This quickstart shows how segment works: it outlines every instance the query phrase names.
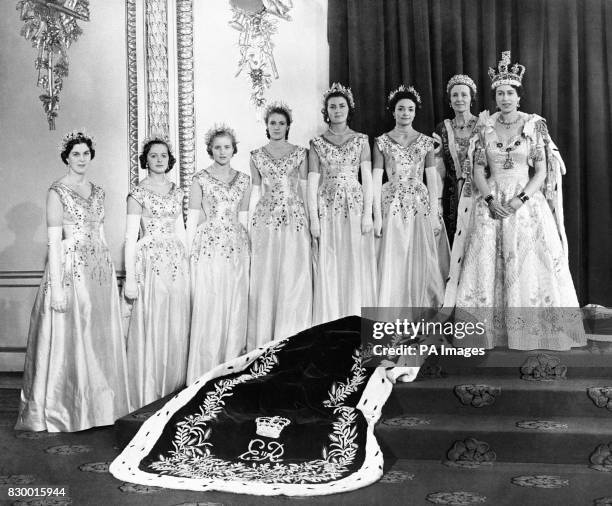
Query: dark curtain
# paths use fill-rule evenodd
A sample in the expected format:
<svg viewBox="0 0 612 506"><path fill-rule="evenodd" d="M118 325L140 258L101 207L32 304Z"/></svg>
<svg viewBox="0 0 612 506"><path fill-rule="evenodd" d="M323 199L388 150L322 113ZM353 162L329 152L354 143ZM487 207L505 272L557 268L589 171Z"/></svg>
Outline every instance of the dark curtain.
<svg viewBox="0 0 612 506"><path fill-rule="evenodd" d="M468 73L478 85L479 95L471 110L475 114L486 108L493 111L495 106L490 98L488 68L497 66L502 50L512 50L512 61L526 65L521 111L543 115L568 168L563 184L565 223L569 244L570 267L581 304L593 303L612 306L612 161L611 157L612 79L612 0L330 0L328 7L328 39L330 50L330 82L338 81L350 86L355 94L357 109L351 127L375 137L393 127L392 116L384 109L387 93L402 83L413 84L420 93L424 104L413 124L417 130L430 134L437 122L452 116L445 94L446 81L455 73Z"/></svg>

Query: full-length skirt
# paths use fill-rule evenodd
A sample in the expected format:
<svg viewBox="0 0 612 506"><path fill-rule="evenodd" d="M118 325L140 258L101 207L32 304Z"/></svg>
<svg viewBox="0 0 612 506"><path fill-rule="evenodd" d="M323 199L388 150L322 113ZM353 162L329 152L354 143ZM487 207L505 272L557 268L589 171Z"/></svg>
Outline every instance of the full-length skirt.
<svg viewBox="0 0 612 506"><path fill-rule="evenodd" d="M177 237L170 236L162 239L146 235L138 244L137 264L136 268L138 279L138 297L133 303L128 329L127 342L128 376L132 409L137 409L171 393L185 385L189 342L190 310L189 266L184 246Z"/></svg>
<svg viewBox="0 0 612 506"><path fill-rule="evenodd" d="M538 191L512 215L503 219L493 219L483 197L478 197L475 202L458 281L456 307L464 309L486 324L488 330L484 335L463 339L463 346L477 345L487 348L502 346L520 350L546 349L553 350L565 350L586 344L581 315L567 260L553 215L542 193ZM488 183L496 200L503 203L507 202L523 188L527 181L500 177Z"/></svg>
<svg viewBox="0 0 612 506"><path fill-rule="evenodd" d="M297 231L293 224L276 229L267 225L253 227L249 301L248 344L249 351L270 341L285 338L309 327L312 319L312 279L310 235L306 226Z"/></svg>
<svg viewBox="0 0 612 506"><path fill-rule="evenodd" d="M361 307L375 306L377 301L376 256L373 232L361 234L361 214L350 213L345 217L342 213L334 214L330 212L327 216L322 216L320 220L320 235L318 252L314 261L314 283L313 324L325 323L342 317L361 314Z"/></svg>
<svg viewBox="0 0 612 506"><path fill-rule="evenodd" d="M116 276L109 251L100 241L85 243L72 239L63 240L64 256L64 271L63 280L68 309L64 314L50 309L51 294L48 284L49 275L47 267L31 315L20 411L15 429L24 430L58 432L70 432L111 424L129 412L125 349Z"/></svg>
<svg viewBox="0 0 612 506"><path fill-rule="evenodd" d="M215 229L206 223L198 228L190 259L191 273L192 312L187 380L189 384L221 363L239 356L245 350L248 314L249 266L250 262L248 243L245 230L243 239L231 240L235 246L240 240L247 241L245 246L228 251L218 249L210 250L210 255L201 252L207 245L215 241Z"/></svg>

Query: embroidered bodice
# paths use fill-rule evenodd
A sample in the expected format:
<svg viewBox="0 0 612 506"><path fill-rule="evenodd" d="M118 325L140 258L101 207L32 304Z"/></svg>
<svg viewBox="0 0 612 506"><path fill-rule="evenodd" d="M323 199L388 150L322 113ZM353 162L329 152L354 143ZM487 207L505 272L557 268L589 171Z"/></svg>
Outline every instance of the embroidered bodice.
<svg viewBox="0 0 612 506"><path fill-rule="evenodd" d="M315 137L312 141L313 146L316 151L320 161L321 174L324 185L328 179L343 178L358 180L358 174L362 149L368 138L365 134L356 133L355 135L340 145L336 145L323 136Z"/></svg>
<svg viewBox="0 0 612 506"><path fill-rule="evenodd" d="M377 145L385 159L385 165L387 169L387 174L390 182L394 183L402 181L415 180L422 181L423 177L425 158L426 154L433 148L433 139L427 136L420 134L414 142L405 147L393 139L388 134L384 134L376 139Z"/></svg>
<svg viewBox="0 0 612 506"><path fill-rule="evenodd" d="M165 236L175 233L175 223L182 210L182 203L184 194L183 190L175 185L172 188L167 194L160 194L139 186L134 186L129 194L143 207L142 217L141 219L144 231L144 235Z"/></svg>
<svg viewBox="0 0 612 506"><path fill-rule="evenodd" d="M200 184L202 192L202 205L206 218L206 222L227 223L238 223L238 212L240 205L242 199L249 186L249 176L243 173L237 171L231 181L225 182L218 179L206 170L202 170L194 175L194 179Z"/></svg>
<svg viewBox="0 0 612 506"><path fill-rule="evenodd" d="M307 225L306 215L303 202L297 191L299 176L299 169L306 156L306 149L302 147L296 147L291 153L278 159L274 158L263 147L251 152L251 160L261 175L264 194L257 204L252 221L254 227L262 225L271 226L277 229L292 223L299 231Z"/></svg>
<svg viewBox="0 0 612 506"><path fill-rule="evenodd" d="M385 165L389 181L382 186L382 208L383 216L394 215L400 215L404 221L408 221L418 213L428 215L430 211L429 194L423 180L423 175L426 155L433 148L434 142L430 137L420 134L414 142L407 146L403 146L388 135L384 134L376 139L377 146L385 158Z"/></svg>
<svg viewBox="0 0 612 506"><path fill-rule="evenodd" d="M104 206L105 193L103 189L95 184L90 182L91 192L89 197L85 198L68 186L60 182L54 182L50 188L58 194L63 208L63 230L65 239L75 236L92 240L100 238L99 229L104 220L105 211Z"/></svg>

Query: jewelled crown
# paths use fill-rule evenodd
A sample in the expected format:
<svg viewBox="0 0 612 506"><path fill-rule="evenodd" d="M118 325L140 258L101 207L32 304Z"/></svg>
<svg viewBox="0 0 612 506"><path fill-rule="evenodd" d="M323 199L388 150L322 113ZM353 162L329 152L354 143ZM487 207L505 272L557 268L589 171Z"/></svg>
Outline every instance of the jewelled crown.
<svg viewBox="0 0 612 506"><path fill-rule="evenodd" d="M258 435L275 439L279 437L281 432L286 426L290 424L290 420L286 418L278 416L271 417L258 417L255 421L257 426L256 433Z"/></svg>
<svg viewBox="0 0 612 506"><path fill-rule="evenodd" d="M155 141L166 144L169 152L173 152L172 144L168 135L162 134L152 134L144 139L141 146L141 152L144 151L144 147L149 143Z"/></svg>
<svg viewBox="0 0 612 506"><path fill-rule="evenodd" d="M388 102L391 103L396 95L401 92L407 92L412 94L416 100L419 105L421 104L421 99L420 95L413 86L407 86L403 84L396 89L390 92L388 96Z"/></svg>
<svg viewBox="0 0 612 506"><path fill-rule="evenodd" d="M509 85L522 86L522 79L526 69L523 65L516 63L510 67L511 61L511 51L503 51L501 59L498 64L498 72L496 73L495 69L489 67L488 74L492 81L491 86L491 90L501 85Z"/></svg>
<svg viewBox="0 0 612 506"><path fill-rule="evenodd" d="M286 103L282 101L276 101L268 104L264 111L263 117L265 122L273 110L280 110L284 111L287 115L289 119L289 123L293 122L292 121L292 111L290 107Z"/></svg>
<svg viewBox="0 0 612 506"><path fill-rule="evenodd" d="M472 79L468 75L460 74L456 74L450 78L447 84L446 89L447 93L449 93L453 86L458 85L465 85L469 87L475 95L477 93L477 89L476 85Z"/></svg>
<svg viewBox="0 0 612 506"><path fill-rule="evenodd" d="M224 135L228 135L233 138L234 142L238 143L235 131L227 125L222 123L223 124L216 124L206 132L204 139L205 144L208 146L213 139L217 136Z"/></svg>
<svg viewBox="0 0 612 506"><path fill-rule="evenodd" d="M339 93L343 95L347 100L351 109L355 108L355 104L354 99L352 92L350 88L346 87L339 83L333 83L331 87L323 94L323 104L324 108L328 97L333 93Z"/></svg>
<svg viewBox="0 0 612 506"><path fill-rule="evenodd" d="M92 144L92 148L95 148L95 138L84 129L80 129L78 130L74 130L66 134L61 140L58 148L61 154L66 148L69 142L74 140L81 139L79 140L85 139L90 140Z"/></svg>

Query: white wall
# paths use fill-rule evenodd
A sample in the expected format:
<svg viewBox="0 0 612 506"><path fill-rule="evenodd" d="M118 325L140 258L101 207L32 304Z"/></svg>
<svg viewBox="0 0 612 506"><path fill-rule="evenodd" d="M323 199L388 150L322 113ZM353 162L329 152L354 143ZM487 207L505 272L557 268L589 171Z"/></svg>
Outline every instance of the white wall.
<svg viewBox="0 0 612 506"><path fill-rule="evenodd" d="M194 8L194 49L197 150L197 170L204 168L212 163L206 152L203 139L207 130L216 123L228 123L236 132L239 140L238 153L232 162L234 168L249 173L249 152L267 142L261 112L250 101L251 88L249 78L243 73L236 77L240 52L238 44L239 32L227 24L232 18L228 0L196 0ZM328 78L327 0L296 0L290 13L292 21L279 20L277 33L273 35L274 55L280 78L274 82L266 94L269 101L283 100L292 108L294 122L291 128L289 142L307 146L309 139L322 129L324 125L320 111L322 94L329 86Z"/></svg>

